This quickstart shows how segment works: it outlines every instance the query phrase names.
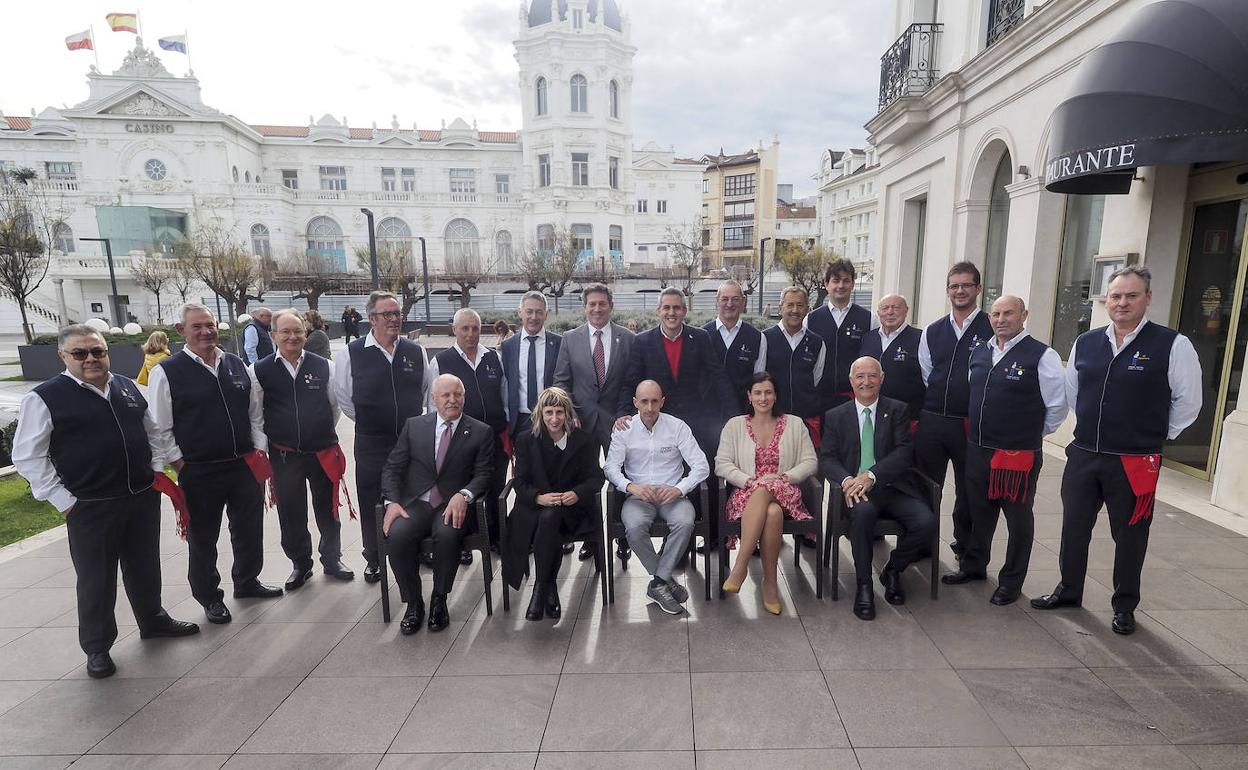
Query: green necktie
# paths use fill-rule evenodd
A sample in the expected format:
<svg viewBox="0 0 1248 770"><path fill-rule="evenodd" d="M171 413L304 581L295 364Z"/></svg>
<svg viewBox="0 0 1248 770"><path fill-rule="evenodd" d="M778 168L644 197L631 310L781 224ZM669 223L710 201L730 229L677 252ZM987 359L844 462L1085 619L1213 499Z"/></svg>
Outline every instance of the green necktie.
<svg viewBox="0 0 1248 770"><path fill-rule="evenodd" d="M874 431L870 408L863 408L864 419L861 430L861 460L858 472L860 475L875 465L874 442Z"/></svg>

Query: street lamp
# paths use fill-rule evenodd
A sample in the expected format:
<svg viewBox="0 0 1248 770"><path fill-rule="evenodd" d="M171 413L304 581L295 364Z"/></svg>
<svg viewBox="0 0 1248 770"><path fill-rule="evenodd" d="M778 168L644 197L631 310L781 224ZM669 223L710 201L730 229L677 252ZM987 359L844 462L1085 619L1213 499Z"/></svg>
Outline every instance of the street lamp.
<svg viewBox="0 0 1248 770"><path fill-rule="evenodd" d="M104 245L110 277L111 291L110 303L112 307L114 326L119 327L124 323L119 302L118 289L115 274L110 238L79 238L78 240L86 242L100 242Z"/></svg>
<svg viewBox="0 0 1248 770"><path fill-rule="evenodd" d="M416 236L421 245L422 268L423 276L423 284L425 311L425 321L428 325L431 319L429 275L427 260L426 242L424 237Z"/></svg>
<svg viewBox="0 0 1248 770"><path fill-rule="evenodd" d="M376 237L374 225L374 214L369 208L360 208L361 212L365 215L368 223L369 245L371 272L372 290L379 290L380 286L377 259Z"/></svg>
<svg viewBox="0 0 1248 770"><path fill-rule="evenodd" d="M764 255L766 242L773 239L770 236L761 238L759 246L759 268L758 291L758 312L760 316L764 313L763 299L764 291L765 269Z"/></svg>

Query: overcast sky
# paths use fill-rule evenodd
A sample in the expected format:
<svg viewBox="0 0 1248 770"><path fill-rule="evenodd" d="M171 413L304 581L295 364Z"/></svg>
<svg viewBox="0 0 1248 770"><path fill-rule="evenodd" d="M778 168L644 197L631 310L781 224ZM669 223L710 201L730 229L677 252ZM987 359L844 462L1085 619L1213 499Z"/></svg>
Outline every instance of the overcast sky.
<svg viewBox="0 0 1248 770"><path fill-rule="evenodd" d="M85 73L94 60L90 51L67 51L62 39L93 24L101 69L111 73L133 43L133 35L110 32L104 19L106 12L139 10L146 44L154 48L158 37L190 31L191 63L202 85L204 102L250 123L303 124L328 112L356 127L388 126L394 114L404 127L436 128L458 116L486 130L520 129L520 110L513 42L518 32L519 0L460 0L354 3L306 1L298 3L221 0L150 0L141 3L59 0L14 4L8 8L0 54L0 111L21 116L48 106L74 105L87 97ZM654 140L692 158L707 152L739 152L779 134L781 145L781 183L794 183L799 194L812 193L821 150L863 145L865 123L876 111L880 55L887 45L888 0L618 0L632 22L632 42L636 46L633 121L635 146ZM161 51L161 57L174 75L186 74L187 56Z"/></svg>

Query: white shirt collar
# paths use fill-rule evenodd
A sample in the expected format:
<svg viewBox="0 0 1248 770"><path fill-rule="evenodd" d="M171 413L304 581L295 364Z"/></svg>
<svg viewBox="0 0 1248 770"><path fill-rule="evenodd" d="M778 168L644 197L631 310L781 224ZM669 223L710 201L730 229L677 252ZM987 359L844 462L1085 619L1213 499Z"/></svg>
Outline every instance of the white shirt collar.
<svg viewBox="0 0 1248 770"><path fill-rule="evenodd" d="M970 325L981 311L980 307L975 307L965 319L961 326L959 327L955 319L952 310L947 317L950 323L956 330L963 331Z"/></svg>
<svg viewBox="0 0 1248 770"><path fill-rule="evenodd" d="M531 335L522 328L518 334L521 337L522 341L527 341L530 336L534 336L538 338L537 342L545 342L546 332L543 326L536 334Z"/></svg>
<svg viewBox="0 0 1248 770"><path fill-rule="evenodd" d="M1004 347L1000 347L997 343L997 339L995 335L992 340L991 347L993 351L1003 354L1008 351L1018 343L1029 336L1029 332L1024 328L1019 334L1007 341Z"/></svg>
<svg viewBox="0 0 1248 770"><path fill-rule="evenodd" d="M792 342L801 340L805 335L807 331L806 327L803 325L795 334L790 334L782 322L781 322L777 324L777 326L785 337Z"/></svg>
<svg viewBox="0 0 1248 770"><path fill-rule="evenodd" d="M716 317L715 322L717 329L722 332L726 330L731 334L735 332L741 328L742 322L740 318L739 318L734 326L730 327L720 318Z"/></svg>
<svg viewBox="0 0 1248 770"><path fill-rule="evenodd" d="M306 356L306 349L301 351L299 356L294 364L291 364L288 359L281 355L280 351L276 353L276 357L289 367L293 367L296 371L300 367Z"/></svg>
<svg viewBox="0 0 1248 770"><path fill-rule="evenodd" d="M900 326L891 333L886 333L882 325L877 328L877 330L881 338L884 342L885 347L909 326L908 322L903 322Z"/></svg>
<svg viewBox="0 0 1248 770"><path fill-rule="evenodd" d="M558 441L553 442L555 446L561 450L566 450L568 443L568 433L565 429L565 431L561 437Z"/></svg>
<svg viewBox="0 0 1248 770"><path fill-rule="evenodd" d="M602 331L604 338L610 337L610 329L611 323L609 322L600 328L587 321L587 325L591 339L595 332Z"/></svg>
<svg viewBox="0 0 1248 770"><path fill-rule="evenodd" d="M62 374L72 380L81 387L87 388L99 395L107 397L109 389L113 380L114 375L110 372L103 389L98 388L94 385L83 380L75 376L66 369Z"/></svg>
<svg viewBox="0 0 1248 770"><path fill-rule="evenodd" d="M674 342L684 336L684 325L682 321L681 327L675 337L669 337L667 331L663 327L661 323L656 327L659 331L662 337L672 342Z"/></svg>
<svg viewBox="0 0 1248 770"><path fill-rule="evenodd" d="M1136 338L1142 329L1150 321L1144 317L1139 324L1131 332L1124 336L1122 346L1124 347ZM1112 346L1116 349L1118 348L1114 326L1111 322L1106 328L1106 334Z"/></svg>
<svg viewBox="0 0 1248 770"><path fill-rule="evenodd" d="M188 347L184 346L181 351L190 357L199 364L206 366L215 370L225 354L223 350L219 347L215 348L216 352L215 363L210 365Z"/></svg>
<svg viewBox="0 0 1248 770"><path fill-rule="evenodd" d="M457 429L458 425L462 420L462 412L460 417L450 421L450 429L453 433ZM439 414L437 416L436 428L441 429L446 420Z"/></svg>
<svg viewBox="0 0 1248 770"><path fill-rule="evenodd" d="M474 360L470 359L456 341L453 345L453 349L466 361L475 369L481 362L487 351L485 346L478 344L476 359Z"/></svg>
<svg viewBox="0 0 1248 770"><path fill-rule="evenodd" d="M859 401L855 397L855 403L857 408L857 412L860 416L864 410L870 411L874 414L879 404L878 397L875 402L870 405L866 405Z"/></svg>

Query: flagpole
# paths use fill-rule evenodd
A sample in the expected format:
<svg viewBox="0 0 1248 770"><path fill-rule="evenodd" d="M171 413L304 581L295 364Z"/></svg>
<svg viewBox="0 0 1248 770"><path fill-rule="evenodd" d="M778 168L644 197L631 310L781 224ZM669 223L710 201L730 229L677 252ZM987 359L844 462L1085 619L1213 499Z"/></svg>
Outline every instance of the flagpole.
<svg viewBox="0 0 1248 770"><path fill-rule="evenodd" d="M89 27L89 32L91 40L91 49L92 49L95 61L95 65L97 72L100 72L100 67L98 55L98 48L94 36L94 28L92 23Z"/></svg>
<svg viewBox="0 0 1248 770"><path fill-rule="evenodd" d="M186 47L186 52L188 68L188 75L193 77L193 68L191 59L189 39L189 31L184 27L184 44Z"/></svg>

